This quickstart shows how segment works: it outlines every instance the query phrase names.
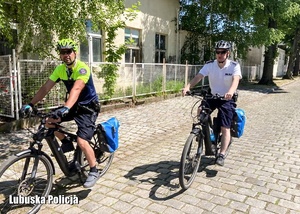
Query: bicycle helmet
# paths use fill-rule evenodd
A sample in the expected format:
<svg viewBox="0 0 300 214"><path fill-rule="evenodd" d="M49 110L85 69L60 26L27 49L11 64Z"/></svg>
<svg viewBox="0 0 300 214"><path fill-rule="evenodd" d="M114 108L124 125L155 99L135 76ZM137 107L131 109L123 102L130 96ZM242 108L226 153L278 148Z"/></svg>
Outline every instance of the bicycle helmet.
<svg viewBox="0 0 300 214"><path fill-rule="evenodd" d="M215 49L225 49L230 50L231 48L231 44L229 42L222 40L221 40L217 42L215 46Z"/></svg>
<svg viewBox="0 0 300 214"><path fill-rule="evenodd" d="M58 41L57 46L57 50L59 51L63 49L71 49L76 52L78 49L78 44L74 41L73 40L68 38L69 39L63 39Z"/></svg>

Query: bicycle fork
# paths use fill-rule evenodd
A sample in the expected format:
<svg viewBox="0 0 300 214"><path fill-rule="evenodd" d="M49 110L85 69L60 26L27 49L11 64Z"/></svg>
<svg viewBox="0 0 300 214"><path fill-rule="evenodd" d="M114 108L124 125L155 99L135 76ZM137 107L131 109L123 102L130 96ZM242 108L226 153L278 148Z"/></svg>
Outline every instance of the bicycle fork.
<svg viewBox="0 0 300 214"><path fill-rule="evenodd" d="M193 133L196 137L196 141L198 142L197 155L201 155L203 147L201 146L200 145L201 142L202 144L201 139L202 137L203 139L203 135L201 129L198 127L196 127L196 124L193 124L192 130L191 133Z"/></svg>

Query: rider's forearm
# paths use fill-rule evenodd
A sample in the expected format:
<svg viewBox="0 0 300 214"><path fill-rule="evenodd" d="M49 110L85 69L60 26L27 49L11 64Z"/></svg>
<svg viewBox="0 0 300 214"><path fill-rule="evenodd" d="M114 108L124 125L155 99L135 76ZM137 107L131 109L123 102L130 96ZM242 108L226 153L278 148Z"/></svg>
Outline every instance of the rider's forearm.
<svg viewBox="0 0 300 214"><path fill-rule="evenodd" d="M38 91L34 97L32 98L31 102L34 106L36 104L44 98L55 84L56 83L50 80L48 80Z"/></svg>
<svg viewBox="0 0 300 214"><path fill-rule="evenodd" d="M200 80L201 82L201 80L203 77L203 75L198 73L190 82L187 86L189 86L189 88L193 88Z"/></svg>
<svg viewBox="0 0 300 214"><path fill-rule="evenodd" d="M66 107L71 108L75 104L78 99L81 92L85 86L85 83L81 80L77 80L74 84L73 88L71 89L69 97L65 104Z"/></svg>
<svg viewBox="0 0 300 214"><path fill-rule="evenodd" d="M72 108L72 107L76 102L78 99L79 95L81 91L81 90L72 89L70 93L69 97L65 104L65 106L69 108L69 109Z"/></svg>
<svg viewBox="0 0 300 214"><path fill-rule="evenodd" d="M233 81L229 90L228 93L232 94L236 92L239 82L239 76L234 76L233 79Z"/></svg>

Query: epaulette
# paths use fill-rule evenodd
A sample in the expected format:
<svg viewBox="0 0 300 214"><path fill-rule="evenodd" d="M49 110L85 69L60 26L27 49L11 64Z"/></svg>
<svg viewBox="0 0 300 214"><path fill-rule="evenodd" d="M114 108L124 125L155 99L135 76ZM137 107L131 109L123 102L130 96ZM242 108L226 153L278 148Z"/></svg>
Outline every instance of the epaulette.
<svg viewBox="0 0 300 214"><path fill-rule="evenodd" d="M206 64L213 63L215 61L213 60L209 60L211 61L207 61Z"/></svg>
<svg viewBox="0 0 300 214"><path fill-rule="evenodd" d="M233 61L229 62L235 65L239 64L237 63L239 62Z"/></svg>

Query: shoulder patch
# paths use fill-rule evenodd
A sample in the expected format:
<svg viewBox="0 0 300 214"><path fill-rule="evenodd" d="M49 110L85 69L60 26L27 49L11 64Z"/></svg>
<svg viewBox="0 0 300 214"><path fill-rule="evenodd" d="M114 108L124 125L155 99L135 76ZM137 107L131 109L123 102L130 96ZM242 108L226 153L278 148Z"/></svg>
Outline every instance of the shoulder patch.
<svg viewBox="0 0 300 214"><path fill-rule="evenodd" d="M80 74L83 75L87 73L87 70L83 68L82 67L79 71Z"/></svg>
<svg viewBox="0 0 300 214"><path fill-rule="evenodd" d="M209 60L211 61L207 61L206 64L213 63L215 61L213 60Z"/></svg>
<svg viewBox="0 0 300 214"><path fill-rule="evenodd" d="M239 63L235 61L231 61L230 63L236 65Z"/></svg>

